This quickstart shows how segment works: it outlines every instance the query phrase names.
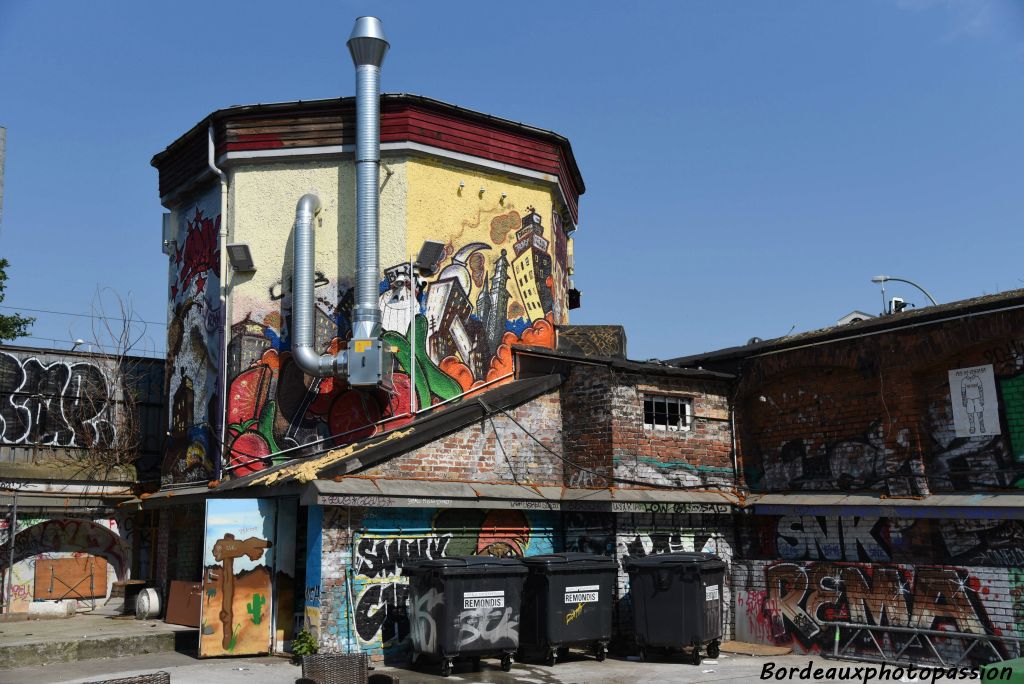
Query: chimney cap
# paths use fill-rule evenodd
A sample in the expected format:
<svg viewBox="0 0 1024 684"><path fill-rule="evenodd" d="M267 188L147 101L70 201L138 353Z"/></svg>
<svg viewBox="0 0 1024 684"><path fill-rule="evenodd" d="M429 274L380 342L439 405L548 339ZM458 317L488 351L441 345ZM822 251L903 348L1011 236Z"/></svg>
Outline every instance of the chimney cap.
<svg viewBox="0 0 1024 684"><path fill-rule="evenodd" d="M356 66L370 65L380 67L389 48L389 44L385 37L382 23L379 18L370 16L363 16L356 19L352 32L347 42L353 61Z"/></svg>

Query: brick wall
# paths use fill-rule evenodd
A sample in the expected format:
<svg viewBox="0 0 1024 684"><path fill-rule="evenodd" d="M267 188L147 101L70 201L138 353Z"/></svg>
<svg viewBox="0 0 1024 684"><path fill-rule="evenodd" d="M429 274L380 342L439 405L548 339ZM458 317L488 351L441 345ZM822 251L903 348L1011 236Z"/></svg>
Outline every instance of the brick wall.
<svg viewBox="0 0 1024 684"><path fill-rule="evenodd" d="M733 568L737 636L740 640L789 646L802 653L814 653L833 648L834 629L824 623L829 620L1012 637L1024 637L1024 549L1019 540L1024 538L1024 521L1014 520L872 518L868 517L790 515L743 517L739 535L740 556ZM938 644L944 658L955 662L970 644L949 637ZM983 645L970 652L967 663L990 662L995 655ZM877 656L867 638L851 643L855 653ZM997 645L1003 658L1020 656L1018 644ZM924 647L910 646L905 658L931 658ZM895 632L875 637L901 645L906 637Z"/></svg>
<svg viewBox="0 0 1024 684"><path fill-rule="evenodd" d="M633 373L616 373L613 389L612 445L616 476L664 486L732 485L734 481L731 452L732 444L726 384L698 381L683 378L659 376L644 376ZM693 417L688 430L678 432L654 430L644 427L644 395L667 395L691 400Z"/></svg>
<svg viewBox="0 0 1024 684"><path fill-rule="evenodd" d="M543 485L556 485L562 483L562 462L540 445L505 415L497 414L361 473L370 476L416 479L492 482L516 482ZM557 453L562 454L562 417L559 393L556 389L508 411L510 415L541 442Z"/></svg>
<svg viewBox="0 0 1024 684"><path fill-rule="evenodd" d="M205 510L203 504L191 504L160 509L160 518L158 526L155 578L158 587L165 597L171 580L200 581L202 576L202 560L205 525Z"/></svg>
<svg viewBox="0 0 1024 684"><path fill-rule="evenodd" d="M1005 489L1019 486L1024 477L1024 313L1009 311L754 357L745 362L736 402L739 451L747 484L755 491L873 489L892 495L924 495L935 492ZM985 401L999 401L999 434L993 434L991 422L986 433L956 436L948 372L954 369L993 364L998 395Z"/></svg>

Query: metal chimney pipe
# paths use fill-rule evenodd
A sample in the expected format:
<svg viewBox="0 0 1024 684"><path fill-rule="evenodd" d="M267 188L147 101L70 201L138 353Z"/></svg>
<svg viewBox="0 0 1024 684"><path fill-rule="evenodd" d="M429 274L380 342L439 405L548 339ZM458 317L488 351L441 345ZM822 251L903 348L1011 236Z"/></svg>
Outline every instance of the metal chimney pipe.
<svg viewBox="0 0 1024 684"><path fill-rule="evenodd" d="M379 108L380 100L380 68L390 45L385 39L381 21L375 17L364 16L357 19L347 44L356 69L356 108L357 138L355 159L357 174L356 187L357 235L356 294L353 315L353 340L375 340L381 335L381 314L379 308L379 184L380 138Z"/></svg>
<svg viewBox="0 0 1024 684"><path fill-rule="evenodd" d="M321 355L315 350L314 313L314 265L315 241L313 221L321 208L321 201L316 194L306 194L297 202L294 232L291 343L293 360L304 373L317 377L345 376L347 372L347 355L343 349L336 356L329 354Z"/></svg>

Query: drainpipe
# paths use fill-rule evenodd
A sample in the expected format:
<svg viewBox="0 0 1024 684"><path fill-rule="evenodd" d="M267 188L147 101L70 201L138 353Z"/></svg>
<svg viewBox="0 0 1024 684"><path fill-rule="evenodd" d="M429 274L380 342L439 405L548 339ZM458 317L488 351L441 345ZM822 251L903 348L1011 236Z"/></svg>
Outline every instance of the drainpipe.
<svg viewBox="0 0 1024 684"><path fill-rule="evenodd" d="M226 423L227 415L228 369L229 321L227 313L228 263L226 246L228 235L228 179L226 173L215 164L214 126L212 120L208 127L208 167L220 178L220 228L218 232L219 267L219 293L221 317L220 323L222 334L220 353L220 371L218 376L219 388L219 433L220 454L216 464L214 479L220 480L224 460L227 456L224 446L227 442L227 428Z"/></svg>
<svg viewBox="0 0 1024 684"><path fill-rule="evenodd" d="M314 221L321 208L321 201L316 194L305 194L297 203L294 230L292 305L291 339L292 357L297 365L304 373L317 377L345 377L347 373L347 351L341 350L337 355L327 354L321 355L315 350L314 310L314 260L315 248Z"/></svg>

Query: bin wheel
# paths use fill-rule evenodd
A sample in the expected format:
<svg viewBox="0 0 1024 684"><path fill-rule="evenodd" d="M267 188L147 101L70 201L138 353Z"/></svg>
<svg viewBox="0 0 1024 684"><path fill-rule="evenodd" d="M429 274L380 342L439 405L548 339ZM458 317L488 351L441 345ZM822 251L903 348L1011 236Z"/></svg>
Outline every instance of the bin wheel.
<svg viewBox="0 0 1024 684"><path fill-rule="evenodd" d="M453 664L451 659L443 659L441 666L441 677L449 677L452 671Z"/></svg>
<svg viewBox="0 0 1024 684"><path fill-rule="evenodd" d="M707 656L713 659L716 658L720 655L720 646L718 641L713 641L708 645L707 650Z"/></svg>
<svg viewBox="0 0 1024 684"><path fill-rule="evenodd" d="M702 657L700 651L698 647L694 647L691 656L690 661L692 665L699 666L702 661Z"/></svg>
<svg viewBox="0 0 1024 684"><path fill-rule="evenodd" d="M556 663L556 654L555 650L549 650L545 659L544 664L549 667L553 667Z"/></svg>
<svg viewBox="0 0 1024 684"><path fill-rule="evenodd" d="M512 662L512 658L510 654L506 654L502 656L501 663L501 669L506 672L508 672L511 670Z"/></svg>
<svg viewBox="0 0 1024 684"><path fill-rule="evenodd" d="M474 672L479 672L481 669L481 658L478 656L472 658L472 668Z"/></svg>

